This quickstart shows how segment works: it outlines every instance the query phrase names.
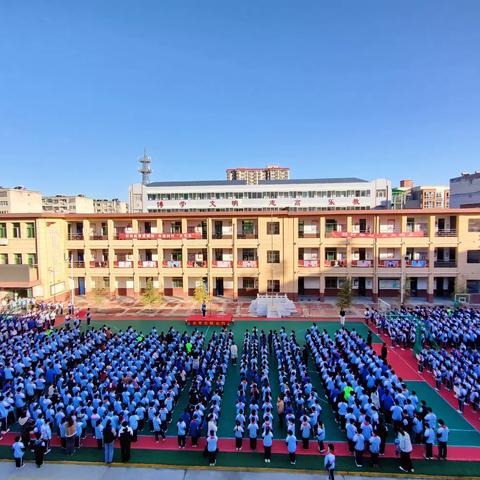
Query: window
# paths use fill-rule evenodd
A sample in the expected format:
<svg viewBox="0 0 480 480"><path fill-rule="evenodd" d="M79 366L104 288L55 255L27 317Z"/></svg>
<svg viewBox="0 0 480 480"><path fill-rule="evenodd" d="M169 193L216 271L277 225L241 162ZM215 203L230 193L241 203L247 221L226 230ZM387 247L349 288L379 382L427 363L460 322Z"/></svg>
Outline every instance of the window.
<svg viewBox="0 0 480 480"><path fill-rule="evenodd" d="M14 256L14 264L18 264L16 265L22 264L22 254L20 253L15 253Z"/></svg>
<svg viewBox="0 0 480 480"><path fill-rule="evenodd" d="M279 235L279 222L268 222L267 225L267 234L270 235Z"/></svg>
<svg viewBox="0 0 480 480"><path fill-rule="evenodd" d="M480 293L480 280L467 280L466 285L467 289L467 293L472 294L476 294Z"/></svg>
<svg viewBox="0 0 480 480"><path fill-rule="evenodd" d="M268 251L267 252L267 263L280 263L280 251L270 250Z"/></svg>
<svg viewBox="0 0 480 480"><path fill-rule="evenodd" d="M20 238L21 236L20 223L13 223L13 238Z"/></svg>
<svg viewBox="0 0 480 480"><path fill-rule="evenodd" d="M33 266L35 266L37 263L36 258L36 254L28 254L27 257L27 261L28 265Z"/></svg>
<svg viewBox="0 0 480 480"><path fill-rule="evenodd" d="M468 231L471 232L480 232L480 218L476 219L469 219L468 224Z"/></svg>
<svg viewBox="0 0 480 480"><path fill-rule="evenodd" d="M27 238L35 238L35 224L33 223L27 223L26 226Z"/></svg>
<svg viewBox="0 0 480 480"><path fill-rule="evenodd" d="M268 292L280 292L280 281L278 280L268 280L267 283L267 288Z"/></svg>
<svg viewBox="0 0 480 480"><path fill-rule="evenodd" d="M480 250L468 250L467 253L467 263L480 263Z"/></svg>
<svg viewBox="0 0 480 480"><path fill-rule="evenodd" d="M252 289L256 288L255 285L255 280L254 278L246 277L247 278L243 278L243 288L246 289Z"/></svg>
<svg viewBox="0 0 480 480"><path fill-rule="evenodd" d="M183 288L183 279L180 277L176 277L172 279L172 287L175 288Z"/></svg>
<svg viewBox="0 0 480 480"><path fill-rule="evenodd" d="M337 277L325 277L325 288L330 289L337 289Z"/></svg>
<svg viewBox="0 0 480 480"><path fill-rule="evenodd" d="M6 223L0 223L0 238L6 238L7 236L7 230Z"/></svg>
<svg viewBox="0 0 480 480"><path fill-rule="evenodd" d="M1 253L0 256L0 263L1 265L5 265L8 264L8 254L4 253Z"/></svg>

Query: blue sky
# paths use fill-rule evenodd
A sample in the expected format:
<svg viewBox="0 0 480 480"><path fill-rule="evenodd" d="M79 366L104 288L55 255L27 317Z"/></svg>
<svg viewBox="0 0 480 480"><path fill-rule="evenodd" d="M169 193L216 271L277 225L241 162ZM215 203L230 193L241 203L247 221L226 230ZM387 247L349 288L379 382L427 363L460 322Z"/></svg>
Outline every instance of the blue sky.
<svg viewBox="0 0 480 480"><path fill-rule="evenodd" d="M413 178L417 184L447 183L450 176L480 168L480 0L367 0L297 1L267 0L217 1L141 0L89 1L4 0L0 5L0 185L22 185L48 193L83 193L97 197L127 197L128 184L139 180L137 159L145 146L153 158L153 180L223 179L228 166L262 166L270 162L290 167L295 178L333 176L388 177L395 183L402 178Z"/></svg>

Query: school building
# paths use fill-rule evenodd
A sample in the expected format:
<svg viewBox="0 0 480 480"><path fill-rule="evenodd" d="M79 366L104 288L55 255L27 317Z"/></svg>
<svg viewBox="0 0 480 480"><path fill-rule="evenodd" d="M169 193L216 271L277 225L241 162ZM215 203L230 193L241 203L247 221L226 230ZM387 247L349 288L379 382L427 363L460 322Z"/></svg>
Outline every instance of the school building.
<svg viewBox="0 0 480 480"><path fill-rule="evenodd" d="M198 282L206 282L210 294L235 298L270 292L286 293L292 299L307 297L320 300L336 295L345 278L352 280L354 294L373 299L399 297L402 284L406 294L431 300L435 297L451 297L454 292L469 292L473 299L480 299L480 209L378 210L330 211L190 212L111 214L5 214L0 219L0 291L51 299L67 297L71 284L79 295L140 296L148 282L165 295L191 296Z"/></svg>

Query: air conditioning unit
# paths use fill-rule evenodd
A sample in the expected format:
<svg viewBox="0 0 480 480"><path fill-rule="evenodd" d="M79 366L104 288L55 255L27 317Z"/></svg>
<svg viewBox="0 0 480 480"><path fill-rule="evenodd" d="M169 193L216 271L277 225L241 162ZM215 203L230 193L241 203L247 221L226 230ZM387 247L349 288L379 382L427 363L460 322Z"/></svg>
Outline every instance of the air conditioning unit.
<svg viewBox="0 0 480 480"><path fill-rule="evenodd" d="M8 244L8 239L6 238L0 238L0 246L7 246Z"/></svg>

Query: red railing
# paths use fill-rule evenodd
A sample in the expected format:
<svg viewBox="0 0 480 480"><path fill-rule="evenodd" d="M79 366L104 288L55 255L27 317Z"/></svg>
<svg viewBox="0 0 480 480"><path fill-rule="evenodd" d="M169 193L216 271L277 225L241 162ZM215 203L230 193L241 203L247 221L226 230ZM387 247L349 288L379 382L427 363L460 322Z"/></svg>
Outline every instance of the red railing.
<svg viewBox="0 0 480 480"><path fill-rule="evenodd" d="M325 259L324 264L324 266L329 267L346 267L347 265L347 261L345 260L331 260Z"/></svg>
<svg viewBox="0 0 480 480"><path fill-rule="evenodd" d="M127 260L123 261L114 261L114 267L117 268L133 268L133 264L134 262L130 260Z"/></svg>
<svg viewBox="0 0 480 480"><path fill-rule="evenodd" d="M182 266L182 261L180 260L165 260L162 262L162 266L165 268L181 268Z"/></svg>
<svg viewBox="0 0 480 480"><path fill-rule="evenodd" d="M234 263L230 260L223 261L219 260L216 260L212 262L212 267L217 268L232 268L233 264Z"/></svg>
<svg viewBox="0 0 480 480"><path fill-rule="evenodd" d="M207 266L207 261L204 260L200 261L190 260L188 261L187 262L187 267L192 268L206 268Z"/></svg>
<svg viewBox="0 0 480 480"><path fill-rule="evenodd" d="M238 260L237 265L238 267L243 268L257 268L258 266L258 261L256 260Z"/></svg>
<svg viewBox="0 0 480 480"><path fill-rule="evenodd" d="M427 268L429 265L429 261L427 260L408 260L405 262L405 266L411 268Z"/></svg>
<svg viewBox="0 0 480 480"><path fill-rule="evenodd" d="M90 268L108 268L109 264L109 262L107 261L90 261Z"/></svg>
<svg viewBox="0 0 480 480"><path fill-rule="evenodd" d="M400 268L401 266L401 260L397 259L379 259L378 262L378 267L381 268Z"/></svg>
<svg viewBox="0 0 480 480"><path fill-rule="evenodd" d="M139 261L138 262L138 267L143 268L155 268L158 266L158 262L157 261L149 260L151 261L144 260L146 261L141 260Z"/></svg>
<svg viewBox="0 0 480 480"><path fill-rule="evenodd" d="M319 260L313 259L315 260L303 260L299 259L298 261L298 265L299 267L310 268L316 268L320 266L320 264Z"/></svg>
<svg viewBox="0 0 480 480"><path fill-rule="evenodd" d="M373 260L367 259L369 260L352 260L351 262L351 266L355 268L369 268L373 267Z"/></svg>

